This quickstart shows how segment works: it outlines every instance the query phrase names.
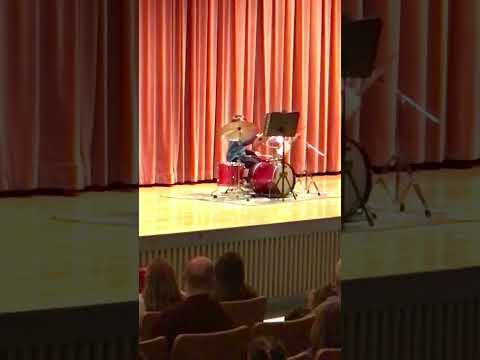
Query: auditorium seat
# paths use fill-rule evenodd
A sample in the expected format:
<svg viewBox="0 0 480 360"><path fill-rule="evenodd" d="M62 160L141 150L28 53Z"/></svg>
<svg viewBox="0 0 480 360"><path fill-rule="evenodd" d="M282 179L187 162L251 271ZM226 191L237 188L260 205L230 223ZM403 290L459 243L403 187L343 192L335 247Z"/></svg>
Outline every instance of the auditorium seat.
<svg viewBox="0 0 480 360"><path fill-rule="evenodd" d="M254 326L252 335L254 337L265 337L270 336L278 339L283 342L287 351L287 356L293 356L306 350L310 347L310 332L314 319L314 315L308 315L308 316L298 319L290 321L269 323L259 323Z"/></svg>
<svg viewBox="0 0 480 360"><path fill-rule="evenodd" d="M226 313L228 314L236 326L245 325L249 327L253 327L257 323L262 322L265 316L266 310L267 301L266 297L259 297L247 300L235 301L221 302L221 304Z"/></svg>
<svg viewBox="0 0 480 360"><path fill-rule="evenodd" d="M319 350L315 356L314 360L341 360L341 349L338 349L331 348L327 349L323 349Z"/></svg>
<svg viewBox="0 0 480 360"><path fill-rule="evenodd" d="M244 360L246 356L246 351L250 337L250 332L248 326L241 326L234 329L220 332L199 334L186 334L177 336L174 342L170 360Z"/></svg>
<svg viewBox="0 0 480 360"><path fill-rule="evenodd" d="M290 357L289 356L287 360L311 360L311 357L309 352L304 351L296 355Z"/></svg>
<svg viewBox="0 0 480 360"><path fill-rule="evenodd" d="M153 339L139 342L139 353L142 360L168 360L168 355L167 342L165 337L158 337Z"/></svg>
<svg viewBox="0 0 480 360"><path fill-rule="evenodd" d="M146 312L142 321L142 323L140 331L140 339L151 339L152 337L152 330L155 323L157 322L161 315L161 312Z"/></svg>
<svg viewBox="0 0 480 360"><path fill-rule="evenodd" d="M147 268L143 267L139 269L139 293L142 293L144 286L145 283L146 269Z"/></svg>

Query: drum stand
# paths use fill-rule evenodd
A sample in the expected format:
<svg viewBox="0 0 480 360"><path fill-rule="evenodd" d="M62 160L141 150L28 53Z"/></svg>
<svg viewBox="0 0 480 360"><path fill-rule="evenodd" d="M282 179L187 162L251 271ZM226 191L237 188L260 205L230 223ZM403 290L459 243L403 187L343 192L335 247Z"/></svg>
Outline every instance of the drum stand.
<svg viewBox="0 0 480 360"><path fill-rule="evenodd" d="M236 196L237 199L243 196L245 197L246 201L250 200L246 191L243 190L241 186L242 177L240 166L237 166L237 170L236 183L235 185L229 185L226 190L219 191L219 189L216 190L211 193L211 196L216 199L219 197L219 193L226 196L231 195ZM237 164L241 164L239 160L237 160Z"/></svg>
<svg viewBox="0 0 480 360"><path fill-rule="evenodd" d="M397 122L396 121L395 134L395 154L391 157L386 166L382 169L382 173L386 173L392 166L395 170L395 190L393 203L399 204L400 213L405 211L405 201L412 187L419 200L422 204L424 208L424 213L427 218L431 218L431 212L421 189L420 184L415 181L413 168L405 157L401 155L399 134ZM407 104L424 115L431 120L437 123L439 120L422 108L411 99L396 89L396 95L400 102L399 111L401 111L401 108ZM408 181L406 187L400 192L401 174L403 171L407 171ZM374 185L380 184L390 196L390 192L383 176L380 176Z"/></svg>
<svg viewBox="0 0 480 360"><path fill-rule="evenodd" d="M295 192L293 191L293 187L285 171L285 136L282 135L282 160L282 164L281 173L275 184L270 184L269 191L269 197L271 197L272 187L275 186L280 189L279 186L280 181L281 183L281 189L280 193L282 193L281 197L283 202L290 192L296 201L297 200L297 196ZM287 183L289 191L287 195L283 195L283 191L285 188L285 182Z"/></svg>
<svg viewBox="0 0 480 360"><path fill-rule="evenodd" d="M243 190L241 184L243 177L240 166L237 167L236 185L229 185L225 191L221 191L223 195L234 195L238 200L240 197L244 197L246 201L250 201L249 194ZM238 127L238 140L241 144L241 139L242 131L240 127ZM218 198L218 189L211 193L211 196L216 199ZM236 162L238 166L241 164L240 158L237 158Z"/></svg>

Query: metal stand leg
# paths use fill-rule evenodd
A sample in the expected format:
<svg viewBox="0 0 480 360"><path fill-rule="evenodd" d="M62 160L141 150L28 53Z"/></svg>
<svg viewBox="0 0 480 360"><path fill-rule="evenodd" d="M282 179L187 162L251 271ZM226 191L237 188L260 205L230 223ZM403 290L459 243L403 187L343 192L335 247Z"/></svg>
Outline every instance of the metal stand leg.
<svg viewBox="0 0 480 360"><path fill-rule="evenodd" d="M285 163L285 138L286 137L282 136L283 140L282 161L282 166L281 173L275 184L276 185L278 189L278 186L281 180L282 184L281 193L282 201L284 201L286 196L282 194L284 194L285 184L285 180L287 183L290 194L291 192L295 200L297 200L297 196L293 190L292 184L291 184L285 171L286 168ZM271 188L270 186L269 194L271 197Z"/></svg>
<svg viewBox="0 0 480 360"><path fill-rule="evenodd" d="M313 185L318 195L318 196L322 196L320 192L317 184L313 178L313 175L309 174L307 170L306 169L303 173L304 178L305 178L303 187L305 191L305 193L310 194L310 187Z"/></svg>
<svg viewBox="0 0 480 360"><path fill-rule="evenodd" d="M312 180L311 184L313 183L314 186L316 190L318 196L321 196L321 194L317 185L312 176L311 182ZM309 194L309 190L308 188L308 192Z"/></svg>
<svg viewBox="0 0 480 360"><path fill-rule="evenodd" d="M304 180L305 178L303 187L306 193L309 193L308 175L308 174L307 170L306 170L303 172Z"/></svg>
<svg viewBox="0 0 480 360"><path fill-rule="evenodd" d="M413 174L410 168L409 171L409 181L407 185L401 195L400 200L400 210L401 212L405 211L405 201L409 193L412 188L414 189L415 193L422 204L424 208L424 212L426 217L429 218L431 217L431 212L429 208L428 204L425 198L422 193L420 185L414 181Z"/></svg>
<svg viewBox="0 0 480 360"><path fill-rule="evenodd" d="M282 182L281 194L282 193L283 195L283 192L285 188L285 183L286 181L289 190L289 194L290 192L296 201L297 200L297 196L295 192L293 190L292 185L289 180L288 177L285 172L285 169L282 169L282 173L281 174L277 180L275 184L276 187L279 188L279 183ZM285 199L286 196L282 195L282 198ZM271 186L270 188L270 196L271 194Z"/></svg>
<svg viewBox="0 0 480 360"><path fill-rule="evenodd" d="M415 183L416 184L413 184L414 189L421 202L424 207L425 216L428 218L432 217L431 216L431 212L425 199L423 195L421 190L420 185Z"/></svg>
<svg viewBox="0 0 480 360"><path fill-rule="evenodd" d="M390 190L387 185L383 177L380 177L376 180L375 185L380 184L384 190L389 197L391 198L391 195Z"/></svg>
<svg viewBox="0 0 480 360"><path fill-rule="evenodd" d="M411 179L399 197L400 209L401 213L405 211L405 200L412 186L412 182Z"/></svg>
<svg viewBox="0 0 480 360"><path fill-rule="evenodd" d="M346 174L348 178L354 189L355 194L356 198L360 203L360 205L365 215L370 226L374 226L374 223L369 211L366 206L364 202L361 198L359 190L357 185L350 171L351 170L346 170Z"/></svg>

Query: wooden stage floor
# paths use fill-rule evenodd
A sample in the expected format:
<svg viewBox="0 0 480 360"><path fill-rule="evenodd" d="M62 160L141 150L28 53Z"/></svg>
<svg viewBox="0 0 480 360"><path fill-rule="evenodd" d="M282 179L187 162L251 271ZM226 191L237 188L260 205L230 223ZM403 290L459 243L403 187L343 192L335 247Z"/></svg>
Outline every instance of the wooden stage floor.
<svg viewBox="0 0 480 360"><path fill-rule="evenodd" d="M480 167L470 169L450 169L418 171L415 176L432 211L432 219L426 219L420 202L412 190L407 200L405 214L401 214L388 198L380 186L374 188L370 198L370 204L377 212L379 218L375 227L371 228L364 222L350 224L342 234L342 241L343 279L364 278L416 272L425 272L457 268L480 266L480 241L478 237L480 227ZM387 176L389 188L393 191L394 177L392 173Z"/></svg>
<svg viewBox="0 0 480 360"><path fill-rule="evenodd" d="M328 197L315 198L307 200L280 202L250 206L193 199L185 197L195 193L209 194L217 188L215 184L179 185L168 187L149 187L141 188L139 194L139 230L140 236L162 235L244 227L323 219L339 218L341 205L340 194L341 190L340 175L335 176L318 176L314 178L320 191L326 193ZM302 186L297 182L296 191L302 190Z"/></svg>

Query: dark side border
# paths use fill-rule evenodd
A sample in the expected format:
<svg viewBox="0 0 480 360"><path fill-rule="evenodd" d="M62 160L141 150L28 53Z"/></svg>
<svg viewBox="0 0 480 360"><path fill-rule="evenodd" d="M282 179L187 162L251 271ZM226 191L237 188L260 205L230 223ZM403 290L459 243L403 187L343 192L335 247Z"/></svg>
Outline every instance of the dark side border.
<svg viewBox="0 0 480 360"><path fill-rule="evenodd" d="M480 267L473 267L418 273L342 281L342 309L348 312L383 308L424 304L439 304L477 298L480 299Z"/></svg>
<svg viewBox="0 0 480 360"><path fill-rule="evenodd" d="M0 347L12 347L24 345L63 344L100 341L101 339L116 338L138 338L138 301L126 302L51 309L46 309L12 313L0 314Z"/></svg>

